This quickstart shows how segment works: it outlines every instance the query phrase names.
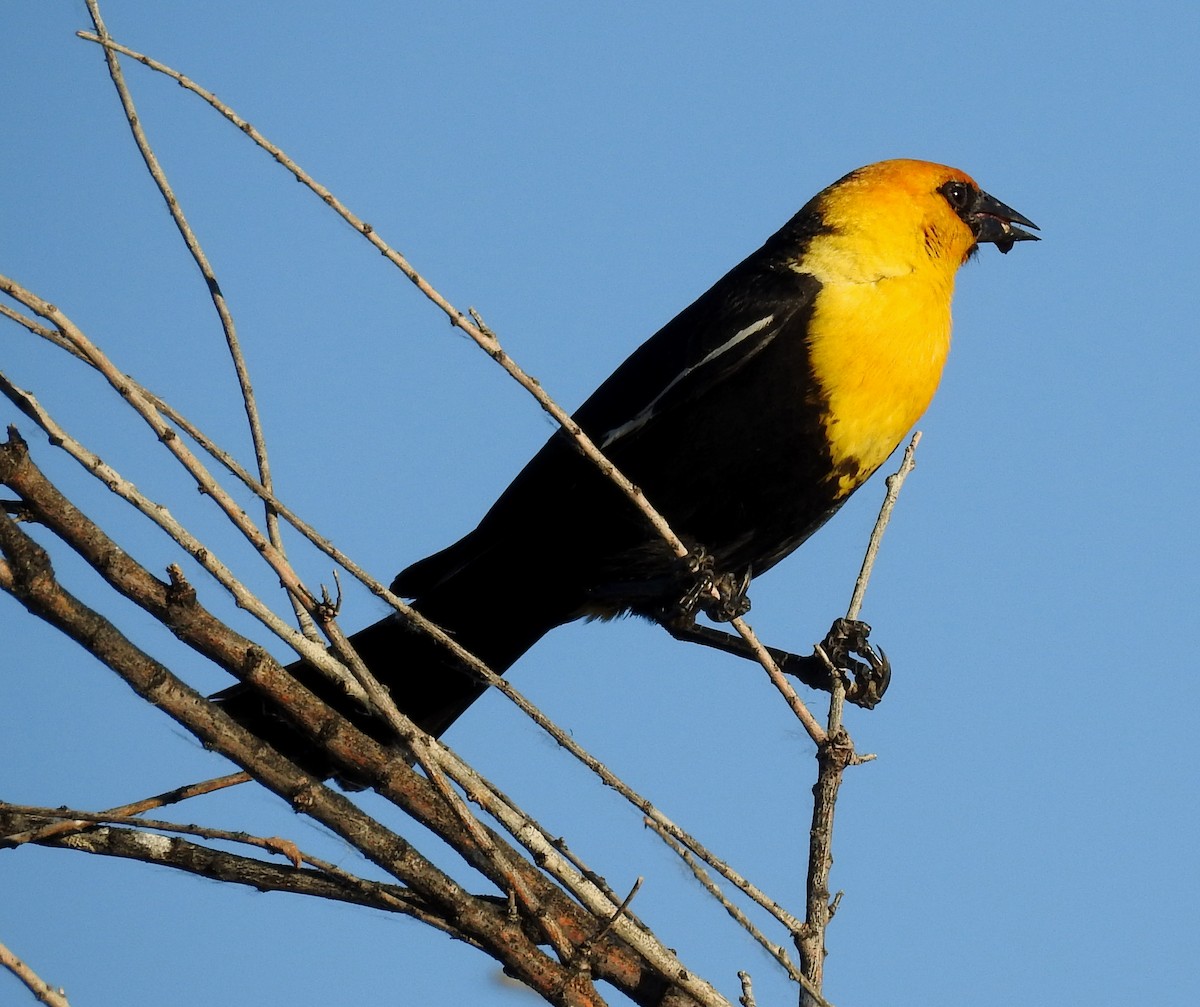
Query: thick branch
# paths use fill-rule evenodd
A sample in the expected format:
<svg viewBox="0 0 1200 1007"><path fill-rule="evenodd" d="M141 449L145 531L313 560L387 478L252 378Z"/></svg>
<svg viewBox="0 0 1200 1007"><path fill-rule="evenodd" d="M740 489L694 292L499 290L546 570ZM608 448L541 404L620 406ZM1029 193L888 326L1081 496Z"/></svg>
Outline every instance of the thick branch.
<svg viewBox="0 0 1200 1007"><path fill-rule="evenodd" d="M77 641L119 674L139 695L162 709L215 750L241 765L264 785L356 847L372 861L434 903L462 930L552 1003L582 1003L577 998L563 999L560 992L574 984L572 974L546 957L515 923L506 919L497 927L490 911L424 858L406 841L366 815L351 802L309 777L179 680L170 671L134 646L110 623L59 587L45 552L0 513L0 548L8 562L0 571L0 587L9 591L31 610Z"/></svg>
<svg viewBox="0 0 1200 1007"><path fill-rule="evenodd" d="M388 835L385 843L363 843L360 834L377 826L346 801L312 781L129 644L115 629L59 589L43 552L6 518L8 534L0 535L0 546L10 558L11 573L0 585L114 667L138 692L173 716L210 746L243 766L263 783L326 824L411 885L422 896L445 906L444 915L457 921L466 937L480 942L518 974L526 975L512 956L510 933L477 932L467 921L474 919L487 932L496 921L472 915L473 899L440 873L424 880L420 875L429 866L398 837ZM276 698L296 724L358 778L373 779L379 792L438 833L479 869L505 887L491 863L463 833L462 825L430 782L414 773L401 758L360 732L302 687L276 662L216 622L189 596L168 607L168 615L180 606L199 610L171 625L185 639L193 626L204 626L205 646L229 665L231 671ZM662 973L651 970L619 940L609 936L591 950L592 973L622 989L638 1003L658 1003L667 984ZM512 861L528 888L534 917L545 915L576 947L594 935L597 924L527 862L516 856ZM75 539L104 535L73 507L69 521L49 502L49 483L36 493L37 480L25 468L37 470L25 458L20 486L37 502L36 509L74 547L108 556L108 548L82 547ZM164 586L126 556L119 565L105 561L99 571L108 578L120 568L130 597L155 599ZM560 972L544 960L548 973L528 982L542 993ZM521 936L522 953L530 954L528 942ZM489 830L492 843L505 842ZM499 937L509 943L496 950Z"/></svg>

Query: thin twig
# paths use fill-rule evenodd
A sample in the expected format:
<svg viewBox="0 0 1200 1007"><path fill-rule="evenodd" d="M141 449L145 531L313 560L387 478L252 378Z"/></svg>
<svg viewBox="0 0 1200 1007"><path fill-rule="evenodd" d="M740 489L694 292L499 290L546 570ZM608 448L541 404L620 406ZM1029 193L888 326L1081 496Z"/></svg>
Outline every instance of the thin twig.
<svg viewBox="0 0 1200 1007"><path fill-rule="evenodd" d="M281 149L212 93L172 68L106 37L78 31L77 36L121 53L170 78L205 101L271 156L376 248L460 329L516 380L567 433L580 451L623 492L678 557L687 556L688 549L638 487L623 474L600 450L578 424L543 388L540 382L526 373L504 350L494 331L485 325L473 309L467 314L455 307L414 268L403 255L382 239L371 225L355 214L326 187L314 179ZM823 729L795 694L781 689L790 706L815 741L820 738ZM764 650L756 647L756 654L778 688L779 671Z"/></svg>
<svg viewBox="0 0 1200 1007"><path fill-rule="evenodd" d="M783 697L792 711L801 722L808 734L817 745L823 744L827 736L825 731L800 698L769 653L757 638L750 626L740 617L731 621L731 625L742 637L753 651L757 659L766 672L771 682Z"/></svg>
<svg viewBox="0 0 1200 1007"><path fill-rule="evenodd" d="M644 882L644 878L639 876L624 899L617 906L610 917L597 932L594 936L585 941L580 947L580 954L583 958L589 953L593 945L604 938L613 927L619 917L623 915L628 915L628 908Z"/></svg>
<svg viewBox="0 0 1200 1007"><path fill-rule="evenodd" d="M97 34L77 31L77 36L123 54L158 72L165 74L205 101L271 156L376 248L390 262L398 268L426 297L446 314L452 325L460 329L510 374L570 435L583 453L607 475L642 512L679 557L687 556L687 548L672 531L664 518L652 507L639 488L616 469L578 425L543 389L538 381L526 373L504 350L492 330L475 323L468 314L457 309L417 272L404 256L381 238L371 225L356 215L326 187L315 180L281 149L214 95L177 71L147 56Z"/></svg>
<svg viewBox="0 0 1200 1007"><path fill-rule="evenodd" d="M801 1007L821 1004L812 991L822 989L826 948L825 943L827 928L841 898L840 894L831 901L829 883L832 861L834 816L838 794L846 767L868 760L855 754L853 743L842 725L845 693L844 681L819 645L816 649L830 670L831 690L826 742L817 747L818 777L813 789L814 802L809 844L805 925L795 937L803 971L810 985L805 986L800 999ZM873 529L848 611L847 619L857 619L883 534L889 521L905 479L915 464L913 456L921 434L916 431L906 448L897 472L886 478L887 492Z"/></svg>
<svg viewBox="0 0 1200 1007"><path fill-rule="evenodd" d="M8 969L27 987L37 1000L53 1007L70 1007L64 990L53 988L38 976L36 972L6 946L0 942L0 965Z"/></svg>
<svg viewBox="0 0 1200 1007"><path fill-rule="evenodd" d="M177 788L149 798L107 810L104 815L123 818L139 815L149 810L177 803L249 781L251 777L246 772L239 772ZM69 821L63 820L36 830L0 837L0 845L14 847L30 842L35 842L67 834L88 827L92 821Z"/></svg>
<svg viewBox="0 0 1200 1007"><path fill-rule="evenodd" d="M51 819L52 824L66 826L68 831L99 824L195 836L199 838L253 846L271 853L286 856L296 868L303 862L313 863L312 859L303 853L290 841L275 837L263 837L240 831L235 831L104 812L97 813L66 808L53 808L0 802L0 812ZM0 837L0 845L10 845L10 837Z"/></svg>
<svg viewBox="0 0 1200 1007"><path fill-rule="evenodd" d="M847 612L847 619L856 620L860 612L865 594L884 533L889 522L903 484L915 467L915 452L922 435L920 431L915 431L904 451L898 470L887 477L885 498L872 531Z"/></svg>
<svg viewBox="0 0 1200 1007"><path fill-rule="evenodd" d="M211 264L185 214L147 137L121 69L117 53L108 45L103 48L111 80L116 90L136 145L161 195L186 247L202 276L219 319L234 368L247 418L261 483L270 491L272 483L266 440L250 378L249 369L240 345L232 313ZM286 555L278 519L268 506L265 512L267 532L271 543L281 556ZM296 596L288 594L302 630L315 639L315 632L310 616ZM99 38L110 40L96 0L86 0L88 9Z"/></svg>
<svg viewBox="0 0 1200 1007"><path fill-rule="evenodd" d="M789 978L798 983L804 983L806 979L783 947L769 940L741 909L730 901L712 878L689 852L666 833L652 820L646 818L645 823L653 829L660 837L684 862L692 872L697 881L702 885L713 899L718 902L733 919L782 966Z"/></svg>
<svg viewBox="0 0 1200 1007"><path fill-rule="evenodd" d="M21 314L5 304L0 303L0 315L13 321L35 334L47 340L86 363L87 359L55 330L49 327L40 325L26 316Z"/></svg>
<svg viewBox="0 0 1200 1007"><path fill-rule="evenodd" d="M433 911L430 904L404 886L365 879L317 858L310 858L317 870L303 870L212 848L178 837L164 844L157 835L126 828L92 827L88 830L39 840L40 844L95 855L128 859L163 866L219 881L251 886L260 891L272 891L340 901L356 905L409 915L477 947L482 946Z"/></svg>
<svg viewBox="0 0 1200 1007"><path fill-rule="evenodd" d="M43 430L54 445L63 449L94 477L148 518L176 542L222 586L231 594L237 604L249 612L287 644L308 663L342 686L349 695L365 700L365 694L341 664L322 647L291 628L238 579L216 554L178 522L166 507L148 498L113 468L62 428L32 394L14 384L0 371L0 391ZM56 308L0 274L0 288L25 302L25 298L56 312ZM211 490L214 482L201 465L200 484ZM264 547L259 550L264 556L274 550L259 534L256 539ZM181 439L171 431L171 441L178 443ZM64 325L74 328L66 317L62 316ZM238 509L247 524L249 519ZM297 583L294 573L290 579Z"/></svg>
<svg viewBox="0 0 1200 1007"><path fill-rule="evenodd" d="M583 875L590 879L614 905L619 903L620 897L607 883L604 878L596 873L576 854L568 846L564 838L552 833L535 819L527 815L528 826L538 831L546 842L550 845L569 863ZM481 783L491 791L497 799L510 805L516 803L489 779L481 776ZM647 931L650 929L631 911L627 907L625 915Z"/></svg>

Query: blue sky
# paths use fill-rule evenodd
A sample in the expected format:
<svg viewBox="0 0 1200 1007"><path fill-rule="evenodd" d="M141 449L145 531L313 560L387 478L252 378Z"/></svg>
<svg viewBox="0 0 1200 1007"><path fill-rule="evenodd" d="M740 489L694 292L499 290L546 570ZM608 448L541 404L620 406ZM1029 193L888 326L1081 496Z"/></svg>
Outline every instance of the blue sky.
<svg viewBox="0 0 1200 1007"><path fill-rule="evenodd" d="M1197 328L1194 316L1197 8L1182 2L1105 9L1086 4L668 3L630 7L525 3L183 5L107 0L112 34L212 88L370 222L457 305L477 307L516 358L571 407L636 346L832 180L859 164L897 155L951 162L1042 226L1045 240L1002 257L989 247L959 275L954 350L864 609L897 672L885 704L848 722L859 748L880 758L849 775L839 804L833 884L847 893L830 935L827 992L835 1004L1195 1004L1198 884L1193 641L1197 592ZM270 436L279 495L383 579L468 530L551 429L536 405L373 251L228 125L165 79L125 64L144 123L213 262L236 315ZM205 294L136 155L97 50L72 35L88 25L82 3L7 5L0 15L1 164L0 269L62 307L124 367L248 458L230 367ZM81 1004L350 1003L386 995L399 1004L530 1003L500 981L490 960L408 921L56 852L26 849L0 856L0 938ZM650 625L629 622L557 630L513 669L513 681L608 763L783 903L801 908L812 767L808 741L753 667L680 647ZM226 770L86 655L0 596L0 789L7 800L103 808ZM702 896L629 810L591 781L497 697L489 697L447 738L622 890L645 874L635 907L694 968L736 998L738 968L753 973L760 1005L794 1002L769 961ZM273 585L94 376L8 325L0 327L0 366L104 456L213 542L264 592ZM883 486L874 482L804 549L754 584L751 622L768 643L802 650L844 609ZM353 868L354 858L266 794L246 790L181 811L185 819L288 836ZM39 458L145 563L160 570L176 556L0 402L0 421L19 423ZM156 627L105 596L90 573L62 556L63 577L201 689L226 684ZM352 592L342 623L353 629L381 615L380 603ZM328 562L307 555L299 568L312 582L329 581ZM30 1002L11 978L0 975L0 1002Z"/></svg>

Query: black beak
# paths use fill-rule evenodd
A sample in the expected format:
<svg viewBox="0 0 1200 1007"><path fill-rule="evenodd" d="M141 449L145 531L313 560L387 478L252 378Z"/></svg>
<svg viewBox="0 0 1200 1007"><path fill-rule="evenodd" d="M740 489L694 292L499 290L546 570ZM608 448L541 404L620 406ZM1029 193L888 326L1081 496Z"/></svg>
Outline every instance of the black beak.
<svg viewBox="0 0 1200 1007"><path fill-rule="evenodd" d="M965 215L966 221L971 228L978 243L994 243L1002 253L1007 253L1017 241L1041 240L1038 236L1014 225L1018 224L1038 230L1037 225L1019 213L981 190Z"/></svg>

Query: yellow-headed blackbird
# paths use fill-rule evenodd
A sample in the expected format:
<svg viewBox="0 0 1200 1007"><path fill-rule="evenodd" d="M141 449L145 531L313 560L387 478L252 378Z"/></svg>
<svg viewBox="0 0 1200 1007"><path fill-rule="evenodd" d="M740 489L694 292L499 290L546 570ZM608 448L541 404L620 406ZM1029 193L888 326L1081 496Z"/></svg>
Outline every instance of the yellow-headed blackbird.
<svg viewBox="0 0 1200 1007"><path fill-rule="evenodd" d="M676 626L692 614L683 600L699 566L742 586L795 550L883 463L930 404L950 346L952 293L957 269L985 242L1006 252L1018 241L1035 240L1032 222L980 189L962 170L915 160L891 160L856 169L818 194L764 244L637 349L575 412L576 421L665 517L702 563L681 563L622 494L559 431L526 465L473 531L451 546L406 568L391 588L501 674L548 631L574 619L631 613ZM365 662L406 713L429 732L439 735L480 696L484 688L432 642L391 616L351 638ZM294 754L297 745L249 689L238 685L220 697L232 715ZM311 671L297 667L307 684L345 709Z"/></svg>

